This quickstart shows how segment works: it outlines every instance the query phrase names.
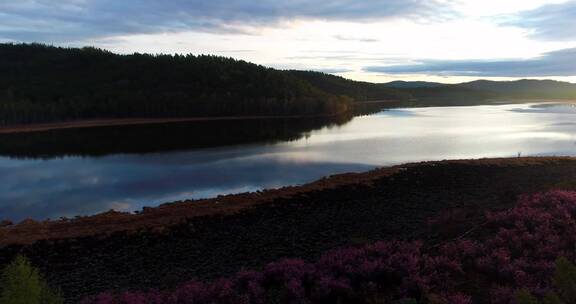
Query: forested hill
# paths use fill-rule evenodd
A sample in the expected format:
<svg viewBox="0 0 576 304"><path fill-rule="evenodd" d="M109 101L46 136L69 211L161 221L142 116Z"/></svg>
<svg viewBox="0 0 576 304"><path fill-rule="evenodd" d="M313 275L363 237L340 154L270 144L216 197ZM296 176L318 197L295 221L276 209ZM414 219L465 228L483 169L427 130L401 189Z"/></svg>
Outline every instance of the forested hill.
<svg viewBox="0 0 576 304"><path fill-rule="evenodd" d="M460 86L467 88L492 92L502 97L529 98L545 98L558 99L556 98L572 99L576 98L576 85L572 83L550 80L544 80L522 79L523 80L511 81L497 81L479 80L460 84Z"/></svg>
<svg viewBox="0 0 576 304"><path fill-rule="evenodd" d="M410 93L387 86L387 84L381 84L356 81L351 80L338 76L312 71L304 71L292 70L291 73L299 78L304 80L324 91L334 93L332 94L345 95L353 98L356 100L368 101L373 100L407 100L411 98Z"/></svg>
<svg viewBox="0 0 576 304"><path fill-rule="evenodd" d="M153 55L143 54L121 55L94 48L61 48L35 44L0 44L0 124L19 124L105 118L158 117L211 116L265 115L307 115L339 113L346 110L352 101L349 97L325 92L293 74L234 59L214 56L174 55Z"/></svg>
<svg viewBox="0 0 576 304"><path fill-rule="evenodd" d="M550 80L532 80L525 79L513 81L497 81L479 80L471 82L450 85L429 83L407 82L401 84L403 91L410 94L416 102L415 105L429 105L440 106L463 105L484 104L493 101L517 100L536 101L544 99L576 99L576 84Z"/></svg>
<svg viewBox="0 0 576 304"><path fill-rule="evenodd" d="M324 73L308 71L282 71L230 58L202 55L159 55L141 54L121 55L94 48L62 48L36 44L0 44L0 125L119 118L161 118L225 116L270 116L335 114L347 111L354 101L377 100L390 100L415 101L414 105L461 105L478 104L500 98L576 98L576 84L543 80L524 80L509 82L478 81L452 85L422 82L394 82L382 84L355 81Z"/></svg>

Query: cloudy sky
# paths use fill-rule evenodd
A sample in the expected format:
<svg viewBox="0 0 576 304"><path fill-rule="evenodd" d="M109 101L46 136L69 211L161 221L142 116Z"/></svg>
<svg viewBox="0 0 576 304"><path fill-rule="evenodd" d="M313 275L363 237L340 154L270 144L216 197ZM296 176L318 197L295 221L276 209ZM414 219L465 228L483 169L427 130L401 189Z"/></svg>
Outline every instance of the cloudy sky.
<svg viewBox="0 0 576 304"><path fill-rule="evenodd" d="M505 80L519 78L548 78L576 82L576 0L373 0L369 1L349 0L120 0L0 0L0 42L40 42L64 46L95 46L121 53L133 52L214 54L242 59L272 67L316 70L336 74L353 79L383 82L400 79L457 82L481 78Z"/></svg>

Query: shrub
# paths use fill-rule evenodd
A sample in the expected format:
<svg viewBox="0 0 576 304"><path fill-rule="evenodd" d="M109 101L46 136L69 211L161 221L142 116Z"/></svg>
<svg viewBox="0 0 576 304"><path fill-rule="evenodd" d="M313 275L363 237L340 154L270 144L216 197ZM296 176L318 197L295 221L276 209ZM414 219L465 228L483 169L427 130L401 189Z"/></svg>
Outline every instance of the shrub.
<svg viewBox="0 0 576 304"><path fill-rule="evenodd" d="M209 303L276 303L397 303L403 299L414 299L419 302L430 304L470 304L478 301L496 304L576 304L576 267L569 261L576 259L576 192L554 191L546 193L522 197L514 208L486 214L482 232L477 240L459 239L428 248L420 241L389 241L334 250L325 253L315 264L299 260L285 260L270 264L261 272L243 272L229 278L210 282L190 282L170 291L159 292L155 291L115 295L105 294L85 299L83 303L90 304Z"/></svg>
<svg viewBox="0 0 576 304"><path fill-rule="evenodd" d="M522 289L516 293L516 304L539 304L537 299L527 290L526 289Z"/></svg>
<svg viewBox="0 0 576 304"><path fill-rule="evenodd" d="M553 280L553 284L558 290L562 299L569 303L576 303L576 266L564 257L560 257L556 262L556 269Z"/></svg>
<svg viewBox="0 0 576 304"><path fill-rule="evenodd" d="M418 303L415 299L409 298L405 299L401 299L398 303L399 304L418 304Z"/></svg>
<svg viewBox="0 0 576 304"><path fill-rule="evenodd" d="M564 303L559 297L556 293L552 292L548 292L544 298L542 303L545 304L564 304Z"/></svg>
<svg viewBox="0 0 576 304"><path fill-rule="evenodd" d="M2 274L1 285L0 304L62 304L63 300L58 292L51 290L40 274L38 270L32 266L28 260L19 254L4 270Z"/></svg>

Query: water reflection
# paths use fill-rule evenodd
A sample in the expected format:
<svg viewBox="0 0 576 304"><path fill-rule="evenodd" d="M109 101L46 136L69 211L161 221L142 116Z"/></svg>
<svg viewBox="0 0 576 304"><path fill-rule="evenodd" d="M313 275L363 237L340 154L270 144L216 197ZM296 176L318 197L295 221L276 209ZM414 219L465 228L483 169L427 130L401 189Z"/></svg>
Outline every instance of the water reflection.
<svg viewBox="0 0 576 304"><path fill-rule="evenodd" d="M186 125L135 127L123 130L106 128L62 131L0 138L0 153L10 157L0 157L0 218L21 219L25 217L43 218L95 213L109 209L134 210L164 202L188 198L198 198L308 182L335 173L366 170L374 167L412 161L463 158L491 157L525 155L576 155L576 126L574 122L576 111L559 110L563 105L494 105L489 106L399 109L335 121L254 121L235 124L206 124L202 127Z"/></svg>
<svg viewBox="0 0 576 304"><path fill-rule="evenodd" d="M250 191L266 187L275 187L283 185L287 182L296 184L308 181L311 176L320 176L332 170L349 171L369 169L364 165L319 163L277 162L269 156L252 153L251 149L238 149L252 157L243 157L237 153L219 153L220 151L209 150L204 152L218 154L209 161L201 153L183 152L160 154L107 156L98 159L76 158L56 159L34 164L25 162L20 167L12 168L12 174L1 174L0 179L0 191L1 195L0 212L3 216L18 219L30 216L37 218L72 216L79 214L90 214L109 209L124 210L137 210L144 206L156 205L165 202L195 197L211 197L219 194Z"/></svg>
<svg viewBox="0 0 576 304"><path fill-rule="evenodd" d="M576 104L570 103L557 103L549 102L551 103L535 104L528 107L521 107L512 109L512 111L524 113L547 113L570 114L576 114Z"/></svg>
<svg viewBox="0 0 576 304"><path fill-rule="evenodd" d="M351 120L353 116L341 116L337 117L313 119L276 119L225 121L213 121L109 127L70 129L18 134L0 134L0 155L22 158L48 158L68 156L102 156L111 154L148 153L189 150L193 149L245 144L250 143L273 143L283 141L292 141L308 135L310 131L325 127L329 128L345 124Z"/></svg>

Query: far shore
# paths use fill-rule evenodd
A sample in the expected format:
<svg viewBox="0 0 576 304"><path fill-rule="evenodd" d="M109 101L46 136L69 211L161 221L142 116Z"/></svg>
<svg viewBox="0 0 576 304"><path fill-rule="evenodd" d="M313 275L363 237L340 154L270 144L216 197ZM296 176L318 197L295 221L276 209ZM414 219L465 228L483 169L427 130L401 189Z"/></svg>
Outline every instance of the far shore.
<svg viewBox="0 0 576 304"><path fill-rule="evenodd" d="M138 118L109 118L82 120L59 122L45 123L23 124L0 127L0 134L18 133L37 132L64 129L89 128L94 127L123 126L133 125L156 124L187 122L218 121L249 120L274 119L293 119L312 118L331 117L346 114L342 112L341 113L310 115L262 115L240 116L220 116L165 118L148 118L144 117ZM376 104L397 103L400 101L394 100L379 100L377 101L368 101L355 103L356 105L367 104Z"/></svg>
<svg viewBox="0 0 576 304"><path fill-rule="evenodd" d="M293 119L304 118L327 117L341 115L342 113L337 114L315 115L268 116L229 116L207 117L194 117L172 118L127 118L105 119L97 119L73 121L64 122L46 123L0 127L0 134L17 133L36 132L63 129L89 128L94 127L123 126L133 125L156 124L187 122L214 121L249 120L272 119Z"/></svg>
<svg viewBox="0 0 576 304"><path fill-rule="evenodd" d="M108 118L70 121L46 123L23 124L7 126L0 126L0 134L38 132L63 129L69 129L99 127L125 126L134 125L157 124L185 122L220 121L249 120L274 119L294 119L311 118L332 117L344 114L346 113L335 113L331 114L309 115L263 115L241 116L221 116L166 118L148 118L144 117L138 118ZM541 102L544 103L576 103L576 100L568 99L518 99L503 101L495 100L487 101L486 104L521 103ZM376 100L374 101L366 101L354 103L356 105L387 104L392 104L397 105L404 102L397 100ZM416 106L424 106L417 103ZM409 107L409 104L404 105Z"/></svg>

